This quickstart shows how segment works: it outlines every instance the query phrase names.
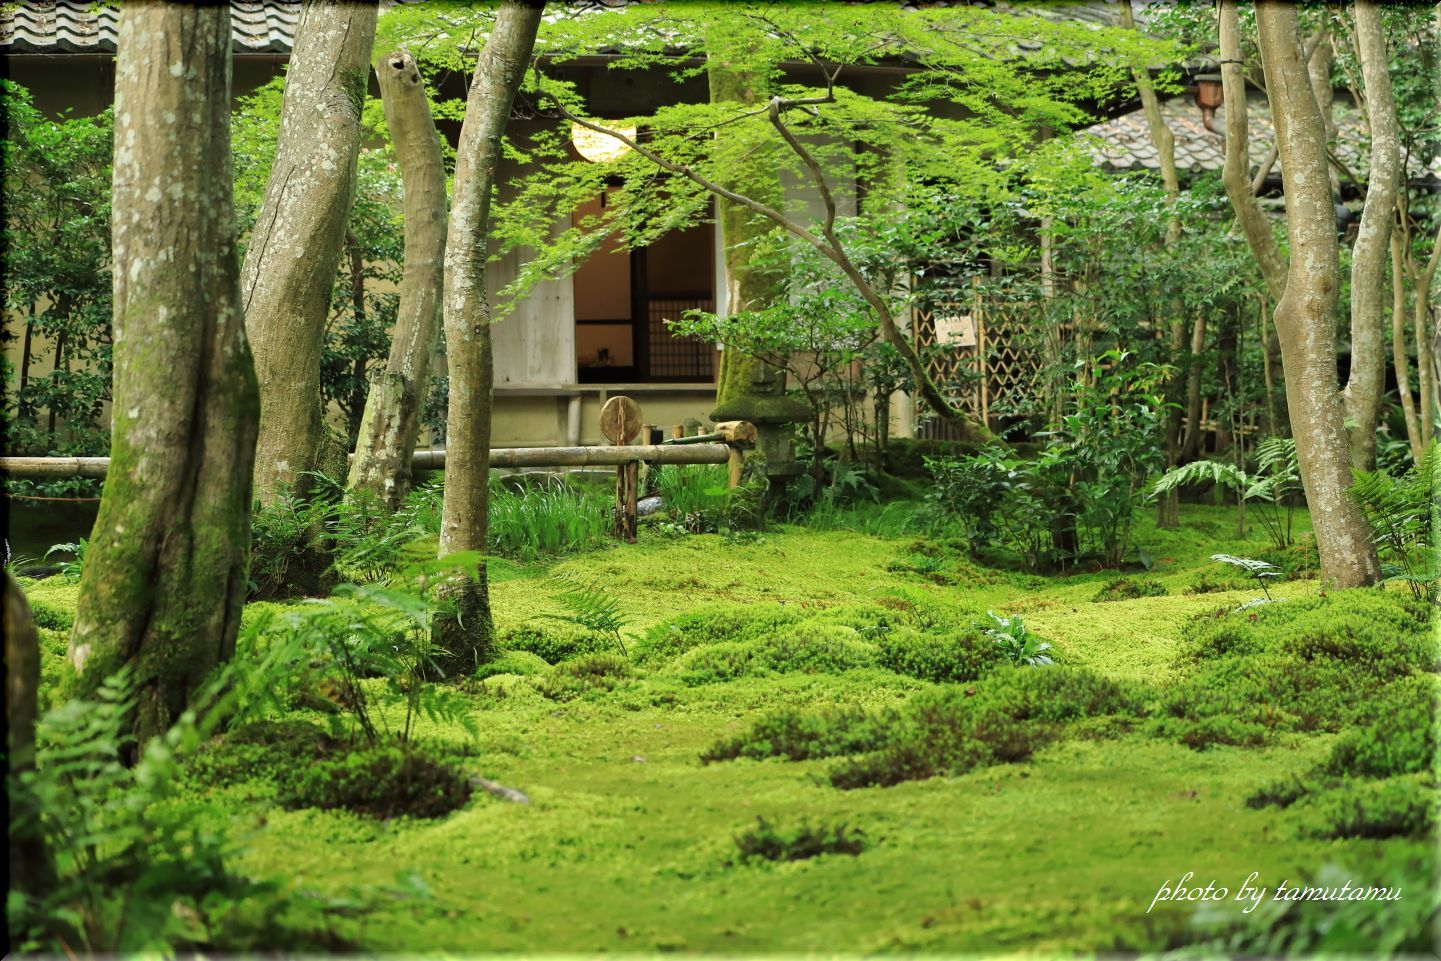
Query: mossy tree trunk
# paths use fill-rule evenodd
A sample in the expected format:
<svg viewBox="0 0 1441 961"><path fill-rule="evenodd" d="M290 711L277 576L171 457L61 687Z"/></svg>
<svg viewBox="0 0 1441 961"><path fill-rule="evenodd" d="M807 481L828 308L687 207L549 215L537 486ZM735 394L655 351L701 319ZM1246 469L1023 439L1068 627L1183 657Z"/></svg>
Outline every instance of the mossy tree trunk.
<svg viewBox="0 0 1441 961"><path fill-rule="evenodd" d="M35 798L28 791L18 790L17 779L34 769L36 727L40 678L40 651L38 635L26 598L15 578L7 572L5 576L4 617L5 651L5 699L7 730L7 771L11 818L8 852L11 891L32 896L44 894L53 882L53 865L39 829Z"/></svg>
<svg viewBox="0 0 1441 961"><path fill-rule="evenodd" d="M255 491L262 505L272 502L288 487L304 495L307 473L321 468L328 441L320 390L320 352L348 218L352 206L361 117L377 14L376 3L306 1L302 7L285 87L277 149L260 212L250 238L241 275L244 310L261 390L261 423L254 470Z"/></svg>
<svg viewBox="0 0 1441 961"><path fill-rule="evenodd" d="M1367 522L1346 491L1351 485L1350 455L1341 393L1337 385L1335 335L1340 274L1334 210L1325 154L1325 128L1302 55L1296 7L1272 0L1257 5L1259 43L1274 119L1286 204L1289 247L1298 254L1288 271L1275 319L1284 359L1288 408L1306 415L1292 420L1301 474L1320 555L1323 579L1338 587L1356 587L1376 582L1380 569Z"/></svg>
<svg viewBox="0 0 1441 961"><path fill-rule="evenodd" d="M501 157L500 145L516 93L528 66L544 3L504 0L476 66L469 91L457 154L451 211L445 248L443 313L449 376L446 477L439 550L442 556L460 552L483 552L487 549L489 456L494 378L486 270L491 198ZM484 557L469 577L447 590L455 613L435 619L434 640L448 671L471 671L489 652L493 630Z"/></svg>
<svg viewBox="0 0 1441 961"><path fill-rule="evenodd" d="M398 312L386 367L373 383L366 402L348 485L352 491L365 491L393 511L403 503L410 484L410 463L420 430L440 320L447 205L443 159L422 76L411 54L398 50L379 58L375 65L390 135L400 168L404 200L405 259Z"/></svg>
<svg viewBox="0 0 1441 961"><path fill-rule="evenodd" d="M120 16L116 84L113 195L114 370L111 459L82 579L69 656L85 695L123 664L135 667L139 694L134 730L139 743L165 731L184 708L194 687L233 651L247 585L251 480L259 407L256 381L238 292L229 126L231 32L228 6L151 3L126 5Z"/></svg>

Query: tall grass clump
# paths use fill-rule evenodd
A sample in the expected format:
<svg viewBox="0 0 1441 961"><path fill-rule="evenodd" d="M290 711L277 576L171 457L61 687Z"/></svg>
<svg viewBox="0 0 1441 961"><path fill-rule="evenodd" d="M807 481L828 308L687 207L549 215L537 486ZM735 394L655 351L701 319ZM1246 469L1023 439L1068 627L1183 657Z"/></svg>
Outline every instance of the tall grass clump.
<svg viewBox="0 0 1441 961"><path fill-rule="evenodd" d="M726 509L728 489L727 468L723 465L665 465L655 468L655 488L661 497L665 509L675 518L693 517L715 519Z"/></svg>
<svg viewBox="0 0 1441 961"><path fill-rule="evenodd" d="M600 493L578 490L561 481L549 481L515 491L495 482L491 485L489 511L489 543L493 553L522 560L581 550L603 544L608 535L610 498Z"/></svg>

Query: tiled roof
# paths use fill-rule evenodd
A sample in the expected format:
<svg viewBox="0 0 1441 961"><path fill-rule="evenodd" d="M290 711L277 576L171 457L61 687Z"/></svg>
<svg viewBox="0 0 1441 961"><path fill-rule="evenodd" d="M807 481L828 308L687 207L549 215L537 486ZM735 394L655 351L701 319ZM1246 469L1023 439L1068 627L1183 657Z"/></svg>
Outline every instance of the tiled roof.
<svg viewBox="0 0 1441 961"><path fill-rule="evenodd" d="M118 12L111 6L98 7L87 0L28 0L10 5L0 17L0 54L115 54ZM231 0L233 51L238 54L253 53L286 54L290 52L300 8L300 0Z"/></svg>
<svg viewBox="0 0 1441 961"><path fill-rule="evenodd" d="M1088 128L1083 132L1098 137L1091 153L1095 164L1119 172L1159 169L1159 156L1151 140L1144 112L1139 109ZM1222 170L1224 162L1224 137L1203 127L1200 110L1187 95L1162 102L1162 114L1174 136L1177 170L1183 174ZM1368 137L1360 114L1340 99L1332 105L1337 132L1334 148L1337 157L1357 178L1364 178L1368 170ZM1248 119L1250 163L1252 170L1264 160L1276 138L1270 112L1263 99L1249 104ZM1412 178L1426 178L1429 169L1418 157L1409 165ZM1223 107L1212 122L1216 131L1224 131L1225 113ZM1441 176L1441 159L1432 163L1429 176ZM1279 160L1273 168L1273 177L1280 174Z"/></svg>

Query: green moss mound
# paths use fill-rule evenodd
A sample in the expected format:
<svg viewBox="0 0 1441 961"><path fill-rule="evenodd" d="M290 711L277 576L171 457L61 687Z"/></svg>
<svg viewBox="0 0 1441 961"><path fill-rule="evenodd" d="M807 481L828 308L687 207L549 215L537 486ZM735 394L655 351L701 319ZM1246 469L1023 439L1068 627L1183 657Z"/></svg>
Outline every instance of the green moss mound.
<svg viewBox="0 0 1441 961"><path fill-rule="evenodd" d="M543 674L551 669L551 665L538 655L529 651L519 650L502 650L495 657L479 667L474 676L477 680L503 674L527 676Z"/></svg>
<svg viewBox="0 0 1441 961"><path fill-rule="evenodd" d="M320 760L328 758L341 744L315 724L300 720L254 722L213 740L198 751L189 761L188 770L190 777L203 784L224 785L257 780L280 782Z"/></svg>
<svg viewBox="0 0 1441 961"><path fill-rule="evenodd" d="M343 809L380 818L401 817L438 818L467 804L473 789L467 776L453 764L431 756L416 747L391 744L378 744L314 762L282 783L277 799L287 808Z"/></svg>
<svg viewBox="0 0 1441 961"><path fill-rule="evenodd" d="M1121 577L1111 580L1098 590L1092 599L1095 602L1107 602L1127 600L1147 597L1166 596L1168 592L1164 584L1157 581L1138 578Z"/></svg>
<svg viewBox="0 0 1441 961"><path fill-rule="evenodd" d="M805 612L798 607L775 604L757 604L743 607L705 607L691 611L658 625L647 633L637 646L636 659L643 663L661 663L671 661L697 648L709 645L760 640L802 620Z"/></svg>
<svg viewBox="0 0 1441 961"><path fill-rule="evenodd" d="M869 842L864 832L854 829L843 823L802 823L787 829L758 816L756 826L735 836L734 840L741 862L762 861L776 862L805 860L831 854L855 856L865 850Z"/></svg>
<svg viewBox="0 0 1441 961"><path fill-rule="evenodd" d="M1046 668L1005 668L970 686L948 685L917 694L902 707L870 712L853 707L813 713L785 710L763 717L740 735L716 742L701 755L705 762L742 758L780 757L795 761L834 757L844 758L828 772L832 785L844 788L893 785L906 781L960 773L989 764L1024 760L1043 744L1055 738L1066 724L1090 718L1133 713L1141 709L1141 693L1084 669L1054 666Z"/></svg>
<svg viewBox="0 0 1441 961"><path fill-rule="evenodd" d="M995 644L977 628L960 628L941 633L930 633L911 628L901 628L885 635L878 643L878 661L881 666L896 673L932 682L948 683L972 681L1001 663L1001 655Z"/></svg>
<svg viewBox="0 0 1441 961"><path fill-rule="evenodd" d="M574 657L611 650L615 643L608 638L587 630L583 627L565 621L536 618L502 630L497 637L497 645L500 649L513 652L527 652L540 658L548 664L556 664Z"/></svg>
<svg viewBox="0 0 1441 961"><path fill-rule="evenodd" d="M632 676L631 666L627 659L619 655L602 653L582 656L557 665L535 683L536 689L545 697L558 701L568 701L590 693L613 691L623 680Z"/></svg>
<svg viewBox="0 0 1441 961"><path fill-rule="evenodd" d="M1371 706L1391 681L1436 669L1437 656L1426 607L1396 592L1357 589L1237 611L1195 621L1187 632L1179 653L1183 680L1160 693L1151 732L1198 749L1217 744L1258 747L1279 731L1336 731L1371 720Z"/></svg>

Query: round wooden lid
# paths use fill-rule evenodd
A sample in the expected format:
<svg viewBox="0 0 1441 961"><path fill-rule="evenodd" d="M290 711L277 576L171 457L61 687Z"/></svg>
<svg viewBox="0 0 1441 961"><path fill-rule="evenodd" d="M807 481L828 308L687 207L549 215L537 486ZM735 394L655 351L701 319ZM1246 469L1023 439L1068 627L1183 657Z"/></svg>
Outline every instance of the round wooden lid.
<svg viewBox="0 0 1441 961"><path fill-rule="evenodd" d="M600 428L602 433L612 445L620 446L628 444L641 428L643 424L641 408L635 401L625 395L617 395L609 399L603 406L599 416Z"/></svg>

